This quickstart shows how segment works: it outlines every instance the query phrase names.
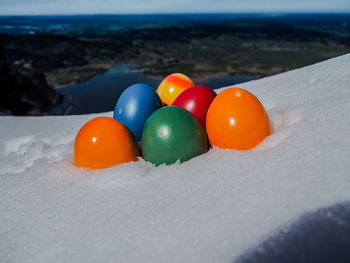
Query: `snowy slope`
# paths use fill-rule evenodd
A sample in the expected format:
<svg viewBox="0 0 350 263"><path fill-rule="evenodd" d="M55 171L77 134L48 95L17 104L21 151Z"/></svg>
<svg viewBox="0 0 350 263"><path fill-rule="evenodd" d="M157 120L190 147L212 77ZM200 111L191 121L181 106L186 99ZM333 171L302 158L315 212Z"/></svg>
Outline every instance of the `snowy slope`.
<svg viewBox="0 0 350 263"><path fill-rule="evenodd" d="M211 149L208 153L181 164L156 167L142 160L99 171L92 171L75 168L72 164L72 154L74 139L80 127L95 115L56 117L0 117L0 262L231 262L278 228L298 218L303 213L350 199L350 54L321 63L264 79L238 85L252 92L261 100L267 110L275 132L253 151L238 151ZM111 112L102 115L113 116Z"/></svg>

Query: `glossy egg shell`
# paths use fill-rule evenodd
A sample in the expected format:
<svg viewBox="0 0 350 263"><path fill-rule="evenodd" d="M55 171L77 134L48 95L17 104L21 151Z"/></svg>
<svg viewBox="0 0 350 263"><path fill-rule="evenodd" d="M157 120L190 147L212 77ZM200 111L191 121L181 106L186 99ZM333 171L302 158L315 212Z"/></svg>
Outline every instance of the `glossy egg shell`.
<svg viewBox="0 0 350 263"><path fill-rule="evenodd" d="M163 103L167 105L172 105L172 104L177 97L185 90L193 86L194 86L194 84L190 78L189 78L185 75L181 73L175 73L168 76L164 79L162 81L158 87L157 92L159 95Z"/></svg>
<svg viewBox="0 0 350 263"><path fill-rule="evenodd" d="M146 84L138 83L140 84L135 84L129 87L122 93L117 102L115 107L114 112L113 118L119 121L129 128L134 135L137 141L141 140L143 129L146 122L149 117L153 112L162 107L162 103L158 95L154 89L150 86Z"/></svg>
<svg viewBox="0 0 350 263"><path fill-rule="evenodd" d="M248 150L254 147L263 140L266 136L270 135L271 131L269 119L267 114L261 102L251 93L241 88L228 88L218 94L209 107L206 120L206 129L210 143L221 148L225 148L241 150Z"/></svg>
<svg viewBox="0 0 350 263"><path fill-rule="evenodd" d="M213 90L208 87L204 86L194 86L182 92L175 100L173 104L174 106L178 106L183 108L187 110L195 116L199 120L201 124L205 127L206 116L209 107L211 103L217 94Z"/></svg>
<svg viewBox="0 0 350 263"><path fill-rule="evenodd" d="M181 162L186 161L192 158L208 151L208 143L206 134L203 127L195 117L185 109L175 106L166 106L154 112L147 122L144 129L142 139L142 151L144 159L151 162L156 165L164 164L170 164L175 163L178 159Z"/></svg>
<svg viewBox="0 0 350 263"><path fill-rule="evenodd" d="M92 169L101 169L110 167L119 164L132 161L138 161L139 152L136 140L128 128L113 118L107 117L97 117L84 124L77 134L74 145L74 162L77 167L84 167Z"/></svg>

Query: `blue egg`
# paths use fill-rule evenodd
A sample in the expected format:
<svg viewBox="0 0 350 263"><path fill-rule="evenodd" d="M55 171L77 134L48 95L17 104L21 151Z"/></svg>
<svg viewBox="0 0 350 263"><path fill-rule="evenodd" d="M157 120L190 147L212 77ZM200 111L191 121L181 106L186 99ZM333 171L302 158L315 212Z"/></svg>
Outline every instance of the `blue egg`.
<svg viewBox="0 0 350 263"><path fill-rule="evenodd" d="M141 141L143 129L147 120L153 112L162 107L163 105L156 91L150 86L146 84L139 83L130 86L122 93L117 102L115 107L114 112L113 118L119 121L129 128L129 129L135 136L136 140Z"/></svg>

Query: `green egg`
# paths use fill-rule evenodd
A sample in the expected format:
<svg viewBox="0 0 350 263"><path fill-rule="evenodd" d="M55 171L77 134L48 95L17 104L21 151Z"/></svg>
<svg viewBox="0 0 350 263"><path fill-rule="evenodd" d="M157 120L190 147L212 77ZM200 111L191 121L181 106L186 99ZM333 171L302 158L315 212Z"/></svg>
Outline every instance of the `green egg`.
<svg viewBox="0 0 350 263"><path fill-rule="evenodd" d="M159 109L153 113L147 121L144 128L142 136L142 151L144 159L151 162L157 166L164 163L169 164L175 163L178 159L183 162L199 155L207 152L209 148L206 133L199 121L190 113L184 109L176 106L168 106Z"/></svg>

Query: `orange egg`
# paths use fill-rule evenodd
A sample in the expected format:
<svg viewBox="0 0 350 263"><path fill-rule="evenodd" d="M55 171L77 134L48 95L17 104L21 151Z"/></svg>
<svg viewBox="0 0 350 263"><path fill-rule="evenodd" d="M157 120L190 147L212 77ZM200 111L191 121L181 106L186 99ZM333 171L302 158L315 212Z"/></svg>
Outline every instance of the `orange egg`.
<svg viewBox="0 0 350 263"><path fill-rule="evenodd" d="M270 135L271 130L268 116L263 106L255 96L246 90L239 88L228 88L217 95L209 107L206 119L206 128L210 144L226 149L248 150L254 147L263 140L266 136Z"/></svg>
<svg viewBox="0 0 350 263"><path fill-rule="evenodd" d="M107 117L97 117L87 122L80 130L76 137L74 147L74 162L77 167L86 167L92 169L101 169L110 167L114 165L132 161L138 161L137 156L139 156L139 152L136 140L128 128L115 119Z"/></svg>
<svg viewBox="0 0 350 263"><path fill-rule="evenodd" d="M164 79L163 80L158 87L157 92L161 99L164 104L168 105L172 105L172 104L177 97L185 90L193 86L194 86L194 84L191 79L186 76L186 75L179 73L175 73L168 76Z"/></svg>

